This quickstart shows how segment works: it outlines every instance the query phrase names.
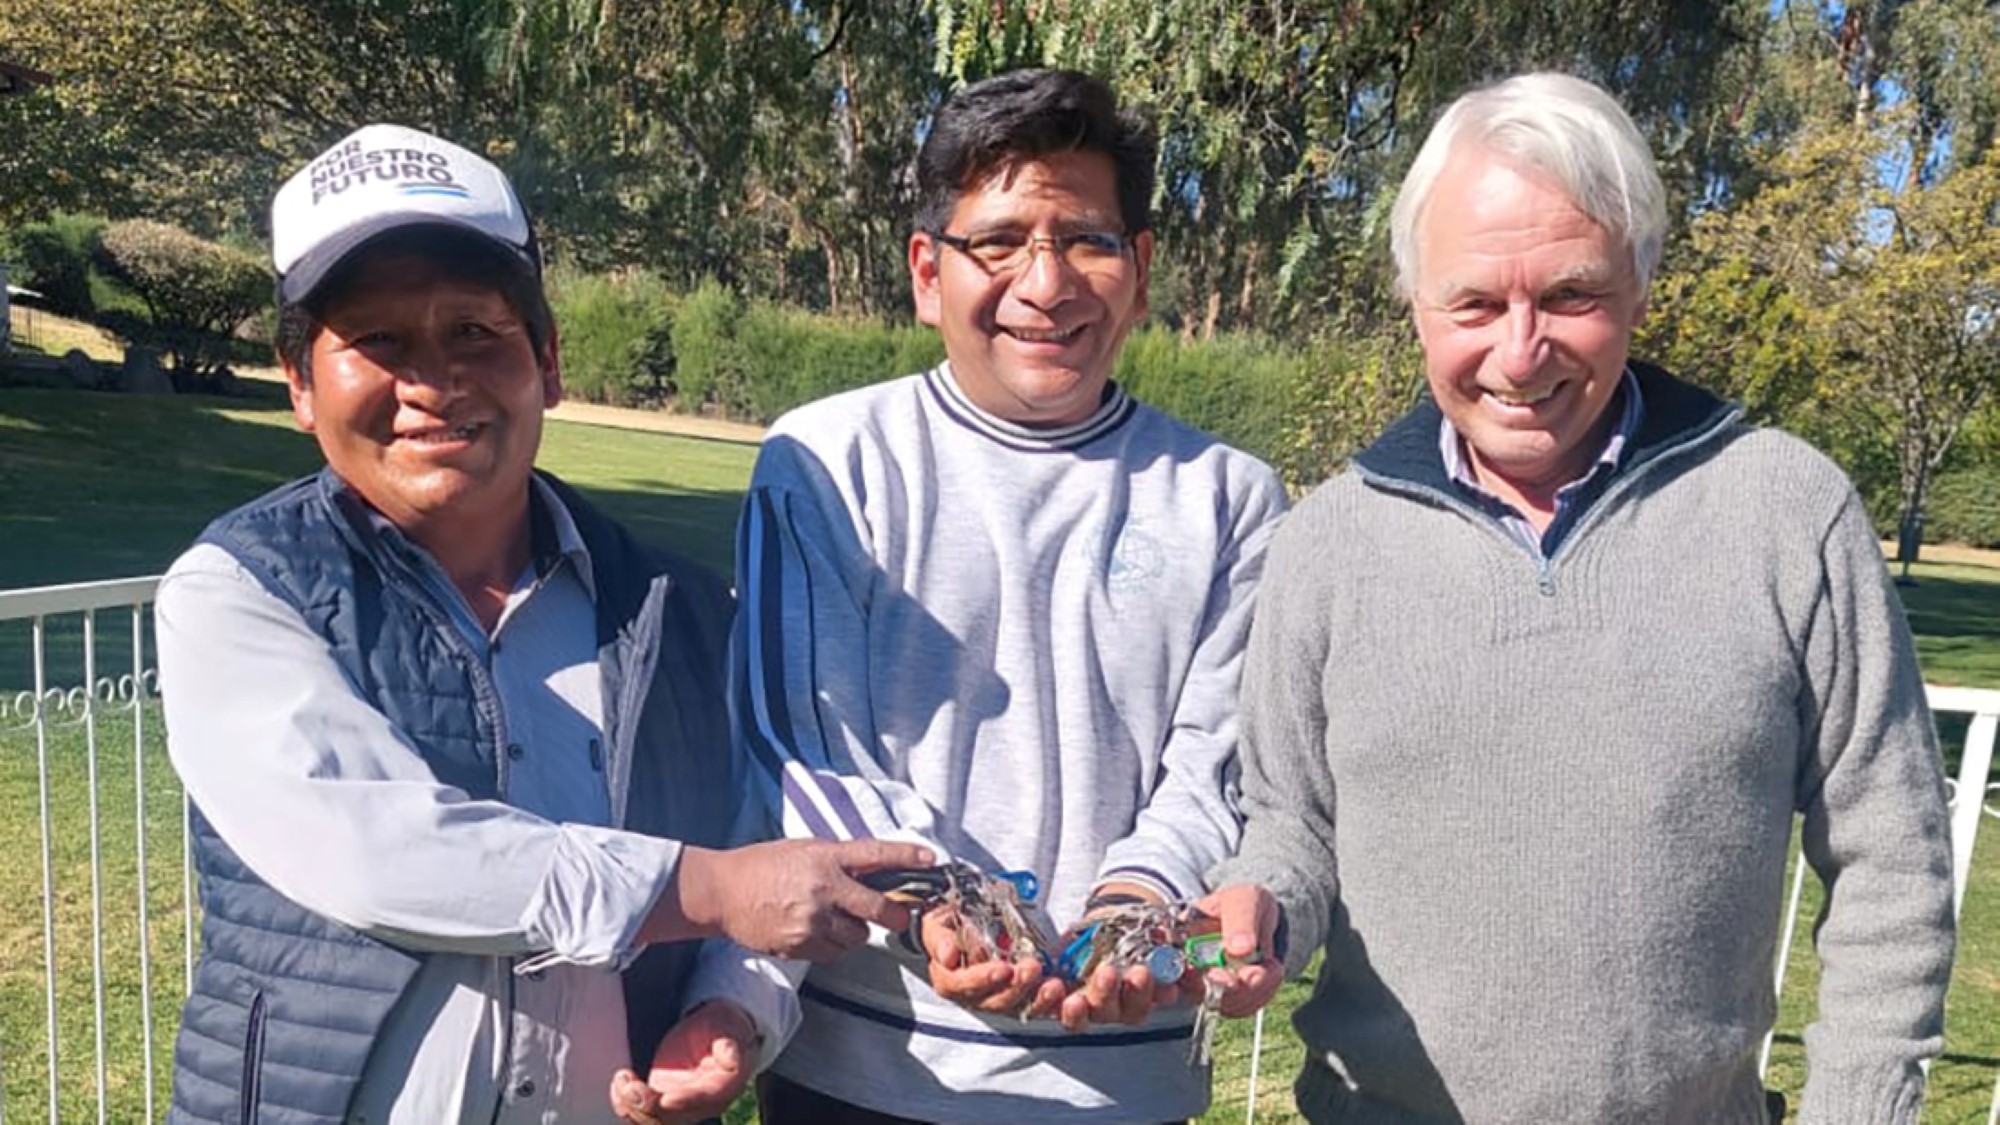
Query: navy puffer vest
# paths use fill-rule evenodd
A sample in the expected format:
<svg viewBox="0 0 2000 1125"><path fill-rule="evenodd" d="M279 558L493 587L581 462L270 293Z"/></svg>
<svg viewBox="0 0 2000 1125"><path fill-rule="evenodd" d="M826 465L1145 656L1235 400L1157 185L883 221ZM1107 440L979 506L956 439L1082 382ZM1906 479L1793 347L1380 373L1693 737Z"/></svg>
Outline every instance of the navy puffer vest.
<svg viewBox="0 0 2000 1125"><path fill-rule="evenodd" d="M196 810L193 843L203 907L202 953L177 1040L171 1123L226 1122L235 1125L333 1125L343 1120L379 1030L425 957L375 940L300 907L268 886L235 855ZM414 545L369 512L339 478L324 470L222 516L201 537L229 552L273 594L297 610L369 701L410 738L440 780L485 800L504 792L506 766L496 689L417 576ZM597 589L597 633L613 826L710 847L731 846L745 780L732 753L722 677L731 606L725 589L707 572L647 549L554 478L545 477L569 509L590 553ZM645 1060L676 1015L698 944L678 943L651 947L624 975L634 1059Z"/></svg>

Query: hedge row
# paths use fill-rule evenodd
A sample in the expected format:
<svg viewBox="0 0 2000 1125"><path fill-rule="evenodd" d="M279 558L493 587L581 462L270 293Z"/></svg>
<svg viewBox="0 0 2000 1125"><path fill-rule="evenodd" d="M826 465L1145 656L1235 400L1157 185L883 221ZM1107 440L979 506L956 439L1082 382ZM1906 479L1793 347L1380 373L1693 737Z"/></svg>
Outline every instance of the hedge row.
<svg viewBox="0 0 2000 1125"><path fill-rule="evenodd" d="M1941 475L1932 485L1926 506L1925 540L1929 542L1958 542L1981 548L2000 548L2000 463L1968 468Z"/></svg>
<svg viewBox="0 0 2000 1125"><path fill-rule="evenodd" d="M764 422L811 400L933 366L943 357L938 333L926 326L839 318L740 297L713 280L677 296L653 276L640 273L582 274L557 269L550 274L552 300L561 326L567 391L578 398L615 404L667 404L678 410ZM1134 332L1121 355L1116 375L1137 397L1263 457L1300 485L1318 480L1407 405L1416 386L1414 369L1393 343L1330 341L1308 348L1289 347L1249 335L1192 342L1150 326Z"/></svg>

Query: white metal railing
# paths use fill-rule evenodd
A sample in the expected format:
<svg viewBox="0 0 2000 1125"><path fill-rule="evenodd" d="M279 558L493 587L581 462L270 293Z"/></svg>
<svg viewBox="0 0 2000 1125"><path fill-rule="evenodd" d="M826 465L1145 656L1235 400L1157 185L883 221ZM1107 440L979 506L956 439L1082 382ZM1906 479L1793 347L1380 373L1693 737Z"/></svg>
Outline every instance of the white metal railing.
<svg viewBox="0 0 2000 1125"><path fill-rule="evenodd" d="M99 717L122 710L131 716L137 920L145 1120L157 1120L147 847L146 704L157 695L157 673L147 662L146 614L159 582L158 577L0 591L0 623L26 622L31 632L32 688L0 691L0 735L32 731L37 764L43 946L44 1054L49 1122L59 1120L61 1084L58 1045L58 896L51 797L51 735L81 730L86 764L91 911L90 928L96 1121L107 1122L105 861L99 786ZM1962 903L1977 834L1984 818L2000 818L2000 782L1988 782L2000 726L2000 691L1929 686L1932 710L1971 716L1957 777L1950 779L1955 912ZM55 688L48 664L51 619L81 618L80 684ZM195 948L193 876L188 854L188 806L182 798L179 850L183 990L191 983ZM108 613L130 622L131 670L100 676L97 657L99 617ZM1796 861L1774 982L1782 990L1801 901L1806 864ZM1264 1014L1253 1023L1245 1107L1245 1123L1255 1121L1260 1061L1264 1045ZM1987 1125L2000 1125L2000 1082L1996 1085ZM0 1068L0 1123L6 1120L5 1071ZM1767 1036L1758 1072L1767 1068L1771 1043ZM0 1061L8 1054L0 1042Z"/></svg>
<svg viewBox="0 0 2000 1125"><path fill-rule="evenodd" d="M146 611L158 585L155 577L0 592L0 623L25 623L30 633L32 689L11 682L0 696L0 734L32 733L36 765L41 899L44 1029L43 1056L49 1121L58 1121L62 1106L58 984L60 903L56 861L58 824L51 801L57 762L52 756L52 742L71 743L80 730L84 751L90 894L89 931L95 1119L102 1124L110 1118L107 1071L107 948L105 814L100 779L100 719L113 712L128 712L132 729L133 841L136 882L136 935L144 1120L158 1120L147 814L147 702L157 694L157 676L146 660ZM50 668L51 619L81 619L80 681L64 679ZM108 616L130 630L130 669L99 674L99 618ZM187 861L186 806L183 800L180 866L185 986L191 980L194 945L191 866ZM0 1106L4 1106L4 1082L0 1080Z"/></svg>
<svg viewBox="0 0 2000 1125"><path fill-rule="evenodd" d="M1961 913L1979 828L1985 818L2000 819L2000 782L1989 781L2000 725L2000 691L1951 687L1926 686L1931 711L1938 714L1963 714L1971 717L1956 777L1946 779L1951 815L1950 830L1953 865L1953 907L1955 919ZM1790 891L1774 974L1774 988L1782 994L1801 905L1808 865L1802 853L1794 859ZM1987 1125L2000 1125L2000 1078L1996 1078L1995 1090L1987 1118ZM1767 1072L1775 1030L1767 1032L1758 1064L1760 1077Z"/></svg>

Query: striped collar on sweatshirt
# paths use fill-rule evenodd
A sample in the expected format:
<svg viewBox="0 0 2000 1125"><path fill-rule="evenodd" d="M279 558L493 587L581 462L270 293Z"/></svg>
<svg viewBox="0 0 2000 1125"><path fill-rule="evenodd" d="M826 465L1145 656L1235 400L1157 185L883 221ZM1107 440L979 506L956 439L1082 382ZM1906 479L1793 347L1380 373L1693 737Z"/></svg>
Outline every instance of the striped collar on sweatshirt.
<svg viewBox="0 0 2000 1125"><path fill-rule="evenodd" d="M1588 472L1557 490L1555 513L1546 533L1538 531L1519 510L1481 486L1464 449L1463 439L1447 417L1439 425L1439 448L1447 475L1465 491L1517 541L1540 559L1548 557L1575 520L1577 506L1586 489L1616 472L1628 445L1632 442L1644 419L1644 406L1638 380L1629 366L1625 368L1619 389L1623 404L1618 425Z"/></svg>
<svg viewBox="0 0 2000 1125"><path fill-rule="evenodd" d="M1137 404L1116 382L1108 382L1102 402L1092 414L1077 423L1055 427L1030 427L1002 419L976 406L958 384L947 362L928 371L924 377L926 389L939 409L954 422L1008 448L1028 452L1051 452L1075 449L1117 428L1130 418Z"/></svg>

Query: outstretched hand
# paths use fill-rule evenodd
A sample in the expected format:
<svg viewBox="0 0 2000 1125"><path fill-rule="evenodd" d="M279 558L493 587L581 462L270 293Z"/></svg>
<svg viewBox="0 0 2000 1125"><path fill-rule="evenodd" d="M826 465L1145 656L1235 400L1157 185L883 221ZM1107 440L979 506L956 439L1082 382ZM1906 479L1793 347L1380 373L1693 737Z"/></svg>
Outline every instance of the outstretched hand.
<svg viewBox="0 0 2000 1125"><path fill-rule="evenodd" d="M817 961L832 960L865 942L869 921L896 931L909 923L909 908L862 884L855 876L881 870L929 866L934 853L920 845L885 840L823 841L786 840L721 851L690 847L683 849L677 884L678 919L657 909L642 937L650 941L722 935L753 951L781 957Z"/></svg>
<svg viewBox="0 0 2000 1125"><path fill-rule="evenodd" d="M683 1125L719 1116L745 1089L753 1071L757 1034L748 1014L731 1002L716 1000L699 1005L670 1030L657 1048L644 1081L632 1069L621 1069L613 1076L610 1093L612 1107L620 1120L634 1125Z"/></svg>
<svg viewBox="0 0 2000 1125"><path fill-rule="evenodd" d="M1281 916L1280 906L1270 892L1254 884L1238 884L1222 888L1195 902L1197 909L1219 920L1229 967L1208 969L1205 979L1220 988L1220 1013L1231 1018L1249 1016L1265 1006L1275 995L1284 979L1283 951L1278 948L1277 933Z"/></svg>
<svg viewBox="0 0 2000 1125"><path fill-rule="evenodd" d="M961 940L956 926L944 911L929 911L922 916L920 936L929 960L928 973L932 988L941 996L964 1007L993 1014L1022 1013L1029 1016L1048 1014L1061 1003L1066 991L1060 979L1044 977L1039 960L1029 956L1010 960L989 959L973 962Z"/></svg>

